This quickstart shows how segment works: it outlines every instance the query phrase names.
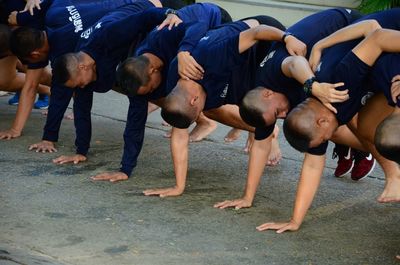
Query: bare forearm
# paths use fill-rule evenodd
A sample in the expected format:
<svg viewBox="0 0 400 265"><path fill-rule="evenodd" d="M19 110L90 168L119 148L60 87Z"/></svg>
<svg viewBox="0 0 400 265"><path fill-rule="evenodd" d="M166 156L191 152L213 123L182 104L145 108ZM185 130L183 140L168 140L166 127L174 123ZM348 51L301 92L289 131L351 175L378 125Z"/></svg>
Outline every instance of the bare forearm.
<svg viewBox="0 0 400 265"><path fill-rule="evenodd" d="M281 40L283 36L284 32L274 27L263 25L257 25L259 26L254 27L242 32L239 36L239 52L241 53L245 51L251 47L260 40L277 41Z"/></svg>
<svg viewBox="0 0 400 265"><path fill-rule="evenodd" d="M19 132L23 130L25 124L31 112L34 102L41 74L42 74L42 69L38 69L34 70L28 70L25 76L25 81L24 85L22 89L17 111L16 118L13 124L13 129Z"/></svg>
<svg viewBox="0 0 400 265"><path fill-rule="evenodd" d="M35 84L28 84L22 89L21 93L17 110L16 117L11 128L21 133L29 116L32 110L36 95L36 89Z"/></svg>
<svg viewBox="0 0 400 265"><path fill-rule="evenodd" d="M381 30L377 30L366 38L365 40L360 43L353 49L353 53L362 61L370 66L372 66L379 57L383 52L387 52L391 53L400 51L400 32L395 30L383 29L379 29Z"/></svg>
<svg viewBox="0 0 400 265"><path fill-rule="evenodd" d="M239 129L245 130L250 132L254 132L255 129L244 122L241 118L239 112L238 106L234 105L224 105L220 107L219 108L206 111L204 111L204 114L209 118L219 122L226 125Z"/></svg>
<svg viewBox="0 0 400 265"><path fill-rule="evenodd" d="M244 193L244 198L250 201L253 201L262 175L270 152L271 146L272 135L264 140L260 141L256 140L253 145L250 152L248 169L248 173L246 185Z"/></svg>
<svg viewBox="0 0 400 265"><path fill-rule="evenodd" d="M330 47L338 43L344 42L362 37L366 37L377 29L381 28L380 24L375 20L366 20L349 26L339 30L327 37L319 41L314 46L322 50L326 48Z"/></svg>
<svg viewBox="0 0 400 265"><path fill-rule="evenodd" d="M296 223L300 225L303 221L306 214L309 208L318 189L320 181L323 171L325 164L325 156L317 156L306 154L304 160L299 183L298 185L295 203L293 216L292 220Z"/></svg>
<svg viewBox="0 0 400 265"><path fill-rule="evenodd" d="M187 173L188 164L189 134L187 129L181 129L173 128L171 138L171 150L174 168L176 180L176 186L183 191L185 188Z"/></svg>
<svg viewBox="0 0 400 265"><path fill-rule="evenodd" d="M259 25L259 26L255 28L255 35L254 39L257 40L275 41L279 41L282 40L282 39L284 32L281 30L277 28L269 26L263 25Z"/></svg>
<svg viewBox="0 0 400 265"><path fill-rule="evenodd" d="M284 74L288 77L294 78L295 79L301 84L302 84L308 79L315 76L311 69L311 68L308 62L304 57L300 56L291 56L284 60L282 64L282 69Z"/></svg>

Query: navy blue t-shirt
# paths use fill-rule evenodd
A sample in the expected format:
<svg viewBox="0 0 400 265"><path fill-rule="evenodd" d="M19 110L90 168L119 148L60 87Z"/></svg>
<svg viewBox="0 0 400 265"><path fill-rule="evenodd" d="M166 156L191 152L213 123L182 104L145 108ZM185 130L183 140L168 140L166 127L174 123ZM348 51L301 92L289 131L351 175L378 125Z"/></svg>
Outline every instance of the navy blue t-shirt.
<svg viewBox="0 0 400 265"><path fill-rule="evenodd" d="M64 26L53 28L51 23L47 24L47 29L50 47L50 54L49 58L53 59L65 53L75 51L76 46L80 38L87 39L98 23L96 22L115 20L118 18L125 17L126 12L139 12L155 6L148 0L136 1L132 4L126 4L126 0L122 1L115 1L121 3L120 9L115 10L114 5L107 5L97 2L97 5L89 4L83 4L79 6L56 6L49 9L46 16L46 21L57 14L64 17L65 21L69 21ZM58 134L62 119L74 91L61 85L53 84L51 90L51 94L48 114L42 139L54 142L58 141ZM75 124L89 124L83 127L78 126L76 129L77 138L75 142L79 154L86 155L89 147L91 131L90 120L90 116L86 115L91 111L93 92L91 89L80 89L75 91L83 96L77 96L74 101L74 106ZM108 13L107 7L114 11ZM108 14L102 18L100 17L105 14ZM99 7L105 7L103 10ZM56 21L52 22L58 25Z"/></svg>
<svg viewBox="0 0 400 265"><path fill-rule="evenodd" d="M282 71L281 65L284 60L290 56L287 51L284 43L276 42L272 45L269 53L261 63L257 75L256 87L261 86L283 94L288 98L290 106L290 110L296 106L307 97L302 88L302 84L298 83L295 79L287 77ZM355 16L351 10L342 8L336 8L319 12L303 19L286 30L291 33L307 45L307 55L309 55L313 45L319 40L348 25L355 20ZM273 132L274 124L264 128L256 128L256 140L262 140L268 137Z"/></svg>
<svg viewBox="0 0 400 265"><path fill-rule="evenodd" d="M210 3L197 3L195 4L186 6L182 8L177 11L178 16L185 22L192 22L194 18L198 18L197 21L202 22L206 24L208 29L214 28L221 24L221 13L220 9L217 5ZM182 51L187 51L191 52L197 43L197 42L193 43L188 39L182 41L179 48L179 52Z"/></svg>
<svg viewBox="0 0 400 265"><path fill-rule="evenodd" d="M341 90L349 89L349 98L346 102L332 104L337 110L336 117L340 126L349 122L359 110L362 106L362 99L370 92L374 92L376 88L369 85L371 83L367 75L371 72L371 68L355 56L351 51L362 39L356 40L348 41L331 47L325 50L322 55L320 64L316 72L316 76L319 81L331 83L344 82L345 85L336 89ZM398 30L400 29L400 7L375 13L365 16L355 21L354 23L371 19L375 19L383 28ZM374 73L374 79L379 80L378 84L390 75L390 71L377 71L383 76L379 77ZM327 145L325 144L318 149L320 154L325 153ZM378 60L379 64L378 68L383 66L382 60ZM390 82L394 75L387 80ZM389 87L389 97L390 95L390 85ZM391 62L389 58L388 63Z"/></svg>
<svg viewBox="0 0 400 265"><path fill-rule="evenodd" d="M81 40L78 44L76 51L82 51L90 55L96 62L97 80L89 86L93 91L102 93L107 92L111 89L115 82L115 70L118 64L127 57L131 44L140 40L136 40L142 37L165 19L166 8L158 8L154 7L142 12L133 11L133 14L127 15L117 15L113 12L112 17L106 19L102 19L95 25L94 30L88 40Z"/></svg>
<svg viewBox="0 0 400 265"><path fill-rule="evenodd" d="M135 51L136 56L146 53L152 53L162 60L164 65L161 73L162 77L162 81L159 87L150 94L139 96L129 96L129 107L126 127L124 133L124 149L120 171L130 176L137 163L137 158L141 150L143 144L145 127L145 123L147 119L147 108L149 100L156 100L167 96L166 87L166 80L170 64L178 52L183 49L180 47L184 46L186 50L190 51L197 43L202 36L209 30L209 26L219 26L215 23L221 23L215 20L215 8L209 9L209 13L203 13L204 9L200 9L200 13L193 12L189 13L185 16L183 13L191 10L191 8L196 8L193 10L198 10L197 4L191 5L179 10L179 16L185 17L186 22L171 30L165 29L159 31L153 30ZM206 21L215 21L211 23ZM196 23L193 21L201 21Z"/></svg>
<svg viewBox="0 0 400 265"><path fill-rule="evenodd" d="M48 65L49 60L52 61L59 56L66 53L74 51L77 44L80 38L87 39L93 29L92 25L93 25L103 16L110 12L122 12L122 16L126 10L134 9L138 12L154 6L151 2L144 0L132 1L124 0L97 2L78 2L74 5L72 0L66 2L64 1L55 1L48 9L45 16L45 27L50 49L48 59L45 61L28 65L28 69L35 69L42 68ZM114 10L119 7L121 9Z"/></svg>
<svg viewBox="0 0 400 265"><path fill-rule="evenodd" d="M362 38L350 41L349 41L335 45L324 50L321 59L320 64L315 74L318 80L322 82L327 82L332 83L335 75L337 73L331 69L334 69L347 53L351 51L362 39ZM367 15L355 21L353 24L363 21L373 19L377 21L381 26L383 28L396 30L400 30L400 8L394 8L388 10ZM347 89L348 85L347 87L337 88L343 90Z"/></svg>
<svg viewBox="0 0 400 265"><path fill-rule="evenodd" d="M240 33L248 29L248 25L241 21L225 24L218 28L210 31L201 39L193 51L192 55L197 62L202 66L205 71L203 78L200 80L196 80L202 87L207 95L204 110L216 108L226 104L239 104L242 99L247 92L254 87L255 74L257 66L257 45L255 45L243 53L239 53L239 37ZM172 91L180 77L177 71L177 60L175 59L171 64L168 79L167 88L168 92Z"/></svg>
<svg viewBox="0 0 400 265"><path fill-rule="evenodd" d="M33 27L44 30L46 22L46 15L49 10L52 6L55 1L53 0L45 0L40 3L41 9L33 8L34 15L32 15L27 11L18 13L16 17L18 26L26 26ZM80 5L84 4L93 3L93 0L62 0L62 5L66 6L75 5ZM97 3L103 5L107 3L111 4L111 0ZM121 0L115 2L115 5L122 5ZM54 21L58 21L55 18L53 17ZM60 21L59 23L61 23L61 19ZM108 7L111 8L113 7Z"/></svg>
<svg viewBox="0 0 400 265"><path fill-rule="evenodd" d="M400 100L397 100L397 104L394 103L391 96L391 87L392 83L391 81L393 77L400 74L400 53L385 53L381 55L372 68L370 77L369 78L370 90L376 92L383 92L387 100L389 105L393 106L397 105L400 108Z"/></svg>
<svg viewBox="0 0 400 265"><path fill-rule="evenodd" d="M144 96L149 100L154 100L167 96L166 87L166 82L171 61L174 59L178 52L181 43L186 39L192 39L193 42L197 42L207 31L208 27L206 23L194 22L190 23L182 23L170 30L167 28L160 30L155 29L151 32L149 34L143 42L137 49L135 52L135 56L139 56L145 53L150 53L160 58L163 63L163 67L161 73L162 81L159 87L151 93Z"/></svg>

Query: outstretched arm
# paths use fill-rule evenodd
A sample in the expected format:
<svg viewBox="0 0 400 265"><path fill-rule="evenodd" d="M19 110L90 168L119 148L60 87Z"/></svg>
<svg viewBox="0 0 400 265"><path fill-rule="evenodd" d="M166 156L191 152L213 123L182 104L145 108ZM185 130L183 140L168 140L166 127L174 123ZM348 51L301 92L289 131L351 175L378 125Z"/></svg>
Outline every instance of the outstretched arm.
<svg viewBox="0 0 400 265"><path fill-rule="evenodd" d="M38 87L40 86L43 88L45 87L38 84L41 76L43 72L43 69L35 69L33 70L28 70L25 76L25 80L20 80L23 84L23 85L16 115L16 117L11 128L8 130L0 133L0 139L8 139L15 138L20 136L27 120L32 110ZM23 78L21 73L17 73L16 78L17 79ZM49 89L47 86L47 94ZM45 92L42 88L41 92Z"/></svg>
<svg viewBox="0 0 400 265"><path fill-rule="evenodd" d="M161 197L178 196L182 194L185 188L187 174L188 164L189 134L188 129L180 129L173 127L171 135L171 150L176 180L176 186L168 188L152 189L145 190L143 193L147 196L148 195L157 195Z"/></svg>
<svg viewBox="0 0 400 265"><path fill-rule="evenodd" d="M116 172L105 172L92 177L90 178L93 180L116 182L118 181L127 180L132 173L137 164L137 159L141 151L143 145L144 139L145 129L145 125L147 118L147 114L148 102L145 98L138 96L129 97L129 107L127 117L127 121L123 137L124 139L124 144L123 153L120 170Z"/></svg>
<svg viewBox="0 0 400 265"><path fill-rule="evenodd" d="M323 50L336 44L347 41L367 36L373 32L381 27L379 23L375 20L367 20L350 25L337 31L325 38L317 42L313 47L310 55L309 62L311 67L313 71L316 71L318 65L320 61L321 55Z"/></svg>
<svg viewBox="0 0 400 265"><path fill-rule="evenodd" d="M285 32L277 28L265 25L259 25L249 29L240 33L239 42L239 52L241 53L245 51L254 45L257 41L261 40L268 41L283 41L286 43L286 47L290 55L297 55L306 56L306 45L302 42L292 35L287 35L283 39Z"/></svg>
<svg viewBox="0 0 400 265"><path fill-rule="evenodd" d="M309 208L318 189L321 177L322 177L323 171L325 164L325 155L321 156L313 155L306 153L304 158L303 165L301 172L300 180L298 185L294 209L292 219L288 222L281 223L277 223L273 222L265 223L257 227L257 230L261 231L270 229L271 230L277 230L277 233L281 233L287 231L295 231L299 229Z"/></svg>
<svg viewBox="0 0 400 265"><path fill-rule="evenodd" d="M229 207L234 207L237 209L251 207L262 175L271 149L271 143L273 135L271 134L269 137L263 140L256 140L253 145L250 151L247 179L244 193L242 197L238 199L232 200L227 200L215 204L214 207L222 209Z"/></svg>

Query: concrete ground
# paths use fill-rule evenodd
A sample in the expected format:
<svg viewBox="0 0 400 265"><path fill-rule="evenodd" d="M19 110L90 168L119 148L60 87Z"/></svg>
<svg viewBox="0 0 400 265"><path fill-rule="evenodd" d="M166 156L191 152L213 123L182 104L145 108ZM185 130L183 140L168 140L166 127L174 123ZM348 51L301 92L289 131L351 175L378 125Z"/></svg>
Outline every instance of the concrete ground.
<svg viewBox="0 0 400 265"><path fill-rule="evenodd" d="M88 162L77 165L53 165L50 160L61 154L72 154L74 136L73 121L63 120L57 154L38 154L27 150L28 145L40 141L45 118L38 110L33 112L21 138L10 141L0 141L0 264L77 264L81 265L116 264L164 265L173 264L214 264L218 265L249 264L399 264L394 255L400 252L399 243L400 233L398 226L400 217L399 204L380 204L375 201L384 186L382 171L377 168L370 177L356 183L348 177L337 179L332 176L335 162L330 159L318 194L300 230L279 235L272 231L259 232L254 228L263 222L285 220L290 218L302 156L287 145L280 136L283 158L279 166L267 169L252 208L239 210L218 210L211 206L216 202L241 196L245 181L248 156L241 150L245 140L244 132L239 141L229 145L223 142L223 136L229 129L221 126L206 140L200 143L191 144L189 178L184 196L173 198L144 197L141 192L147 188L168 186L175 183L169 151L169 142L162 137L166 129L160 125L159 114L151 114L147 128L145 142L137 167L129 181L113 184L106 182L91 182L89 177L100 172L118 169L123 145L122 136L127 107L127 99L116 94L108 93L95 96L92 145ZM7 97L0 97L0 129L7 129L13 120L16 108L6 105Z"/></svg>

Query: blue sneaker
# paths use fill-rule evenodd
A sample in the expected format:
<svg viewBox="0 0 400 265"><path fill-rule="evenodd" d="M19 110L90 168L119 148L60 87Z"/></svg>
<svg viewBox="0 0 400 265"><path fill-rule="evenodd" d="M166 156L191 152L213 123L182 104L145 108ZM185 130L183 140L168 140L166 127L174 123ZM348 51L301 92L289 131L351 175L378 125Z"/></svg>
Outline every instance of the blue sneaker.
<svg viewBox="0 0 400 265"><path fill-rule="evenodd" d="M16 92L15 95L8 100L8 104L11 105L17 106L19 103L20 92Z"/></svg>
<svg viewBox="0 0 400 265"><path fill-rule="evenodd" d="M48 109L49 103L49 98L48 96L44 94L40 94L38 100L35 102L34 107L36 109Z"/></svg>

